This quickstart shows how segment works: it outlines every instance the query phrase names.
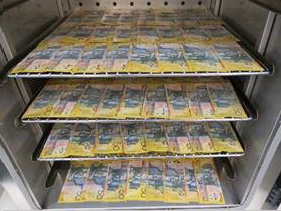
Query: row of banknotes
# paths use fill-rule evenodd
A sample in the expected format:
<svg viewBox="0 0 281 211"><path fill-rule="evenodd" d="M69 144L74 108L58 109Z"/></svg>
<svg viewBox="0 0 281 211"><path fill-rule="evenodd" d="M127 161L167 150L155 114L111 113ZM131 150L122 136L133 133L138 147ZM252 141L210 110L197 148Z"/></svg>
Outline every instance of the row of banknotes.
<svg viewBox="0 0 281 211"><path fill-rule="evenodd" d="M31 104L26 111L22 118L23 120L28 119L60 118L87 119L153 119L183 120L228 119L246 119L248 117L236 94L232 85L227 79L217 78L188 78L175 78L167 79L162 78L156 79L150 78L144 79L124 79L84 80L80 79L64 80L50 80Z"/></svg>
<svg viewBox="0 0 281 211"><path fill-rule="evenodd" d="M85 43L85 44L113 42L130 43L177 43L182 42L186 43L203 42L210 43L219 42L234 43L238 39L233 35L224 27L220 25L192 26L86 26L77 24L77 26L62 25L41 43L41 45L50 46L60 43L67 45L68 44L80 44Z"/></svg>
<svg viewBox="0 0 281 211"><path fill-rule="evenodd" d="M72 163L62 189L58 202L63 203L88 202L114 202L137 201L157 201L171 203L185 203L208 204L224 204L225 202L218 176L212 159L188 159L172 161L158 160L142 161L144 160L132 161L91 162L80 162Z"/></svg>
<svg viewBox="0 0 281 211"><path fill-rule="evenodd" d="M226 122L192 123L186 123L181 122L168 124L160 123L142 123L106 124L55 124L48 138L40 155L40 158L54 158L77 157L93 157L97 155L108 155L121 156L142 154L155 155L164 155L190 154L231 153L243 153L243 149L237 137L230 124Z"/></svg>
<svg viewBox="0 0 281 211"><path fill-rule="evenodd" d="M78 11L69 17L65 22L65 24L72 25L80 24L85 25L146 25L150 26L159 25L199 25L222 24L217 17L216 17L207 10L106 10L100 10L98 11Z"/></svg>
<svg viewBox="0 0 281 211"><path fill-rule="evenodd" d="M230 33L226 28L219 24L214 24L220 22L208 16L213 22L203 25L190 24L182 25L175 24L158 26L110 25L87 25L81 20L90 17L96 17L95 14L83 14L78 13L61 25L21 62L12 70L11 74L30 73L81 73L85 74L94 73L105 73L110 72L114 73L125 72L125 73L138 72L160 73L167 72L220 72L243 71L264 71L264 68L243 49L237 42L237 38ZM173 13L165 13L169 20L173 20ZM205 13L203 11L203 17L196 13L193 18L204 17ZM119 20L113 13L114 20ZM72 19L76 24L70 24ZM112 17L108 13L105 17ZM143 16L150 17L148 14Z"/></svg>
<svg viewBox="0 0 281 211"><path fill-rule="evenodd" d="M190 44L168 43L156 45L152 44L131 44L120 43L108 44L102 43L90 45L69 45L65 46L61 44L47 47L39 47L33 51L12 70L11 74L42 73L57 73L80 74L97 74L120 73L174 73L227 72L248 71L261 72L265 69L256 61L237 43L229 44L230 43L206 45L198 43L194 44Z"/></svg>

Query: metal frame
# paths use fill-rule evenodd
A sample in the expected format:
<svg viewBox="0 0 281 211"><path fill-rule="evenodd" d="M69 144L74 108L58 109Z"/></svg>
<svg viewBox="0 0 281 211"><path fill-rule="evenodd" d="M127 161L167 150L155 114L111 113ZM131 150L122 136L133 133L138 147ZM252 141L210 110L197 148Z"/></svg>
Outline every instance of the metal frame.
<svg viewBox="0 0 281 211"><path fill-rule="evenodd" d="M64 12L62 6L61 0L56 0L56 2L58 10L59 15L62 19L64 16Z"/></svg>
<svg viewBox="0 0 281 211"><path fill-rule="evenodd" d="M231 203L224 205L169 205L171 204L165 205L160 205L157 203L150 203L143 205L145 206L140 206L140 204L136 203L128 204L128 206L132 206L130 207L125 207L123 206L127 206L127 204L121 203L123 204L117 204L105 205L110 208L119 209L133 209L131 208L147 209L151 208L155 209L159 208L163 209L172 208L191 208L189 209L196 208L233 208L241 206L241 204L240 203L236 201L236 203ZM104 204L101 205L97 204L89 203L91 204L84 203L86 204L72 204L68 205L68 204L57 205L56 203L56 199L49 201L48 199L45 205L46 208L83 208L83 206L86 210L88 208L90 210L94 208L101 209L105 209ZM56 197L58 195L57 194L60 190L60 186L55 186L51 189L50 193L50 197L52 197L53 193ZM269 161L270 163L270 155L267 155L266 159L267 162L262 165L261 168L265 169ZM101 120L99 121L104 121L108 123L108 121L113 121L111 120ZM154 121L159 121L163 122L163 120L159 120L152 120ZM61 120L63 121L70 122L67 120ZM112 6L112 2L108 5ZM271 146L271 150L272 148L277 146ZM222 121L229 121L229 119L225 120ZM222 184L225 181L221 180ZM168 77L173 77L171 76L175 74L170 74L172 75ZM126 122L132 120L125 120ZM29 198L29 193L26 193L28 196ZM116 7L117 10L120 7ZM96 122L96 119L92 121ZM117 120L113 120L119 122L121 122ZM20 179L24 181L24 178ZM145 120L139 120L142 121L147 121ZM206 120L209 121L214 121L212 120ZM26 121L29 122L33 122L31 121ZM40 122L38 121L33 121L36 122ZM237 121L236 119L233 121ZM256 181L254 182L258 182L260 181ZM47 123L49 123L48 120ZM251 191L253 191L252 188ZM163 3L162 1L161 4Z"/></svg>
<svg viewBox="0 0 281 211"><path fill-rule="evenodd" d="M262 56L265 53L266 47L269 40L271 31L273 27L274 21L276 17L276 14L270 11L269 11L266 23L261 39L257 45L256 47L258 54L259 52ZM247 87L245 91L246 97L247 95L250 99L251 98L255 84L257 80L257 77L253 76L255 77L250 77Z"/></svg>
<svg viewBox="0 0 281 211"><path fill-rule="evenodd" d="M86 73L82 74L60 73L35 73L17 74L13 74L9 75L9 77L14 78L112 78L137 77L141 78L146 77L192 77L213 76L239 76L260 75L269 75L273 73L271 72L257 72L251 71L247 72L243 71L232 71L230 72L197 72L169 73L170 72L164 73L159 73L155 72L147 73L142 72L132 73L112 73L108 72L102 73Z"/></svg>
<svg viewBox="0 0 281 211"><path fill-rule="evenodd" d="M216 4L215 2L214 14L219 17L220 13L221 3L222 5L222 0L215 0Z"/></svg>
<svg viewBox="0 0 281 211"><path fill-rule="evenodd" d="M207 122L218 121L222 122L237 121L248 121L254 119L250 117L249 117L244 119L236 118L214 119L204 119L198 120L194 119L186 120L179 120L159 119L143 119L145 118L139 119L94 119L96 118L90 119L78 119L58 118L50 119L52 118L28 119L22 119L22 122L27 123L133 123L131 122L137 123L148 122L146 123L153 122L202 122Z"/></svg>
<svg viewBox="0 0 281 211"><path fill-rule="evenodd" d="M209 158L230 157L239 157L244 155L246 153L213 153L211 154L190 154L162 155L142 155L128 156L124 155L116 156L112 156L112 157L108 155L103 156L87 157L75 157L55 158L37 158L38 161L102 161L109 160L107 161L114 160L121 160L150 159L169 159L190 158Z"/></svg>

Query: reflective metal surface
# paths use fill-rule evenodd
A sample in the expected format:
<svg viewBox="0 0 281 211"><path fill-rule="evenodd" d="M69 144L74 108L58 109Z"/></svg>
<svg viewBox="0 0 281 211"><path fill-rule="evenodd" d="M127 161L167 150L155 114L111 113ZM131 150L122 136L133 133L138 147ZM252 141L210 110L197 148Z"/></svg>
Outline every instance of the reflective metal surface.
<svg viewBox="0 0 281 211"><path fill-rule="evenodd" d="M4 83L0 83L0 94L1 98L0 105L0 157L14 181L17 185L22 193L27 204L33 209L40 209L48 191L45 187L45 183L50 168L49 163L32 162L31 153L36 147L38 140L38 133L35 129L36 125L26 125L20 122L19 116L25 104L32 96L40 86L43 81L4 80ZM53 0L31 0L27 1L20 1L16 4L9 4L9 8L0 16L0 32L1 50L3 50L3 57L0 52L1 58L6 58L1 65L4 65L20 53L25 51L26 47L35 40L51 25L58 20L58 10L57 6ZM27 209L23 204L20 208ZM16 194L12 198L17 198ZM4 1L10 3L13 1Z"/></svg>
<svg viewBox="0 0 281 211"><path fill-rule="evenodd" d="M269 10L274 12L279 13L281 14L281 5L280 1L276 0L248 0L251 1Z"/></svg>
<svg viewBox="0 0 281 211"><path fill-rule="evenodd" d="M159 9L172 8L179 9L177 8L185 9L183 8L194 9L209 9L210 7L211 0L156 0L72 0L73 4L73 7L78 8L83 10L106 9L150 9L148 8L155 9Z"/></svg>
<svg viewBox="0 0 281 211"><path fill-rule="evenodd" d="M6 11L5 10L1 18L1 22L3 30L7 38L10 45L18 52L20 51L42 32L44 30L54 22L58 19L58 14L55 0L30 0Z"/></svg>
<svg viewBox="0 0 281 211"><path fill-rule="evenodd" d="M0 205L1 203L0 210L6 210L27 210L31 209L24 197L22 192L13 179L4 164L0 161Z"/></svg>
<svg viewBox="0 0 281 211"><path fill-rule="evenodd" d="M47 191L44 187L44 183L47 176L49 167L48 163L32 162L31 157L31 150L36 148L37 142L37 137L33 131L32 128L27 125L22 124L19 119L19 115L24 107L23 103L18 96L18 92L10 80L0 86L0 93L1 99L6 99L0 101L0 145L2 150L0 154L0 158L4 163L13 178L14 178L15 182L21 184L21 190L32 204L30 206L39 208L43 202Z"/></svg>
<svg viewBox="0 0 281 211"><path fill-rule="evenodd" d="M236 1L228 0L223 0L222 3L221 14L221 18L226 22L232 27L234 28L236 32L244 38L250 43L255 46L256 41L260 39L261 37L266 23L268 12L267 10L247 0L234 0Z"/></svg>
<svg viewBox="0 0 281 211"><path fill-rule="evenodd" d="M259 178L265 173L266 168L269 164L270 156L273 156L275 151L280 143L281 137L277 131L280 126L281 100L281 87L280 89L281 73L281 18L279 15L275 22L271 37L266 51L266 55L270 62L272 62L276 69L274 77L259 77L253 92L252 102L259 112L259 118L255 121L244 123L243 133L241 135L245 145L246 152L244 157L233 159L234 167L237 173L237 177L235 181L238 195L243 201L248 200L253 196L254 192L248 192L256 189L260 183ZM280 169L280 165L275 167Z"/></svg>

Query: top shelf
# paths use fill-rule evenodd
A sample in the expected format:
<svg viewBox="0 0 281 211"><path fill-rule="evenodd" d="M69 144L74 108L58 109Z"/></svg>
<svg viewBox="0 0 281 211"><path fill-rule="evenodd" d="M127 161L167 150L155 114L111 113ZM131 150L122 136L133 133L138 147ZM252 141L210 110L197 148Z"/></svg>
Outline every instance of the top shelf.
<svg viewBox="0 0 281 211"><path fill-rule="evenodd" d="M131 11L111 11L81 12L73 15L65 21L62 25L43 41L22 61L8 75L15 78L101 78L124 77L170 77L223 76L258 75L267 75L273 72L272 66L260 55L250 48L245 46L241 40L227 30L222 22L205 10L157 10Z"/></svg>

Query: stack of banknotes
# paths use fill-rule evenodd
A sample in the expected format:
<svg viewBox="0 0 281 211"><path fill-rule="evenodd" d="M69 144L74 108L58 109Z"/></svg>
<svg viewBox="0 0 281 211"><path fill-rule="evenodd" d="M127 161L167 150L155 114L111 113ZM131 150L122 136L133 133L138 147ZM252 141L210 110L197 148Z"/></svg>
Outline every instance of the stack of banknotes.
<svg viewBox="0 0 281 211"><path fill-rule="evenodd" d="M79 13L75 14L71 17L48 37L43 41L21 62L14 68L11 74L32 73L66 73L70 74L117 73L166 73L174 72L178 73L193 72L225 72L248 71L264 71L264 68L249 55L237 42L237 38L232 35L227 29L223 27L218 19L209 13L196 11L142 11L124 12L123 14L107 12L98 12L96 13Z"/></svg>
<svg viewBox="0 0 281 211"><path fill-rule="evenodd" d="M182 78L162 79L143 79L136 80L115 80L50 80L29 107L23 116L23 119L36 119L45 118L94 119L98 118L105 119L152 119L189 120L222 119L245 119L248 117L243 108L231 84L228 80L220 78L193 78L186 79Z"/></svg>
<svg viewBox="0 0 281 211"><path fill-rule="evenodd" d="M142 161L144 160L132 161L91 162L78 162L72 163L62 189L59 199L59 203L92 202L113 202L136 201L157 201L171 203L221 204L225 203L222 190L219 181L215 166L212 159L186 159L173 161L157 160Z"/></svg>
<svg viewBox="0 0 281 211"><path fill-rule="evenodd" d="M40 155L40 158L55 158L78 157L92 157L104 155L120 156L122 157L132 155L164 155L190 154L231 153L243 153L243 149L236 136L230 124L226 122L192 123L181 123L145 123L103 124L55 124L48 138Z"/></svg>

